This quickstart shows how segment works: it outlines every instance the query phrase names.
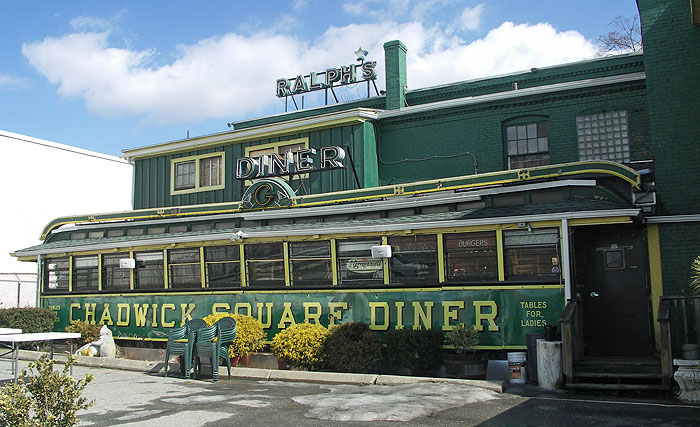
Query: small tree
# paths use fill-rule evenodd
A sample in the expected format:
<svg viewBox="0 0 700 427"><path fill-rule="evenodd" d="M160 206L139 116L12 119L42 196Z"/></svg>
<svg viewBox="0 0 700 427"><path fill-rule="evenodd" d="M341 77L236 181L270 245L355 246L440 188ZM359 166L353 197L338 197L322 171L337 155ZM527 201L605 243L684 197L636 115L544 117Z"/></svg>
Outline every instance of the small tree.
<svg viewBox="0 0 700 427"><path fill-rule="evenodd" d="M631 20L622 16L617 16L608 24L615 29L606 34L599 36L597 40L602 54L617 54L641 51L643 50L642 36L639 18L636 14Z"/></svg>
<svg viewBox="0 0 700 427"><path fill-rule="evenodd" d="M450 331L446 333L446 338L453 346L455 352L463 356L464 356L468 353L472 353L476 351L476 347L478 340L478 332L474 327L470 326L468 327L462 324L456 326Z"/></svg>
<svg viewBox="0 0 700 427"><path fill-rule="evenodd" d="M62 372L52 370L55 362L44 355L37 360L29 363L30 375L25 369L21 372L17 384L9 383L0 388L0 424L9 426L30 427L44 427L53 426L62 427L73 426L77 424L76 412L90 407L94 402L80 396L84 389L95 378L89 374L77 381L69 374L70 366L75 362L75 357L69 355Z"/></svg>
<svg viewBox="0 0 700 427"><path fill-rule="evenodd" d="M691 278L689 286L693 294L697 294L700 293L700 255L694 259L691 265Z"/></svg>

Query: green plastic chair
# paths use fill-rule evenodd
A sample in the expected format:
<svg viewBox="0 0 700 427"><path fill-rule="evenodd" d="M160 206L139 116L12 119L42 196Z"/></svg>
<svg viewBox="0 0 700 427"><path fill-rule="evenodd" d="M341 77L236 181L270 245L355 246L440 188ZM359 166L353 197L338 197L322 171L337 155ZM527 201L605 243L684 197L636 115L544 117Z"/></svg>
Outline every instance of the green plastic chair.
<svg viewBox="0 0 700 427"><path fill-rule="evenodd" d="M190 338L190 332L187 324L183 326L169 331L165 355L165 377L167 377L169 361L171 355L179 355L181 370L184 370L185 378L189 379L192 359L192 346L193 342Z"/></svg>
<svg viewBox="0 0 700 427"><path fill-rule="evenodd" d="M219 356L220 350L219 327L216 323L210 327L204 328L197 331L194 352L194 358L195 362L194 369L194 377L196 380L198 369L201 375L201 358L206 357L210 359L213 381L218 381L218 376Z"/></svg>
<svg viewBox="0 0 700 427"><path fill-rule="evenodd" d="M220 347L219 352L219 357L225 360L228 372L228 378L230 381L231 375L231 365L229 348L235 339L236 337L236 320L230 317L223 317L215 324L219 326L219 343Z"/></svg>

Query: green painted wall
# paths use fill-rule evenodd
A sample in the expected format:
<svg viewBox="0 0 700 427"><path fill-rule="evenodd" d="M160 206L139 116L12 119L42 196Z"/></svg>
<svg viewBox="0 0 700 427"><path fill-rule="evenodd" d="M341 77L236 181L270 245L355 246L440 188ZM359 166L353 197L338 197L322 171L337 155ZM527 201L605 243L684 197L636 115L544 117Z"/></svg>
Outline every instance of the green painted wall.
<svg viewBox="0 0 700 427"><path fill-rule="evenodd" d="M387 184L470 174L474 173L473 160L469 155L454 156L467 151L473 153L478 159L480 173L497 171L506 169L507 159L502 126L508 121L531 116L546 117L548 122L550 160L552 164L579 161L576 122L576 117L608 111L625 110L628 114L632 161L650 158L648 135L648 115L646 109L645 87L643 80L595 89L583 89L562 94L547 94L433 112L383 120L379 124L380 179L382 184ZM406 161L405 159L426 159L421 161Z"/></svg>
<svg viewBox="0 0 700 427"><path fill-rule="evenodd" d="M690 0L638 0L643 36L645 64L647 79L647 99L650 118L650 145L655 162L655 176L660 215L700 214L700 166L697 161L700 156L700 133L697 128L700 115L700 26L691 24ZM675 224L659 224L660 235L663 285L665 295L687 295L691 261L700 254L700 223L690 222Z"/></svg>
<svg viewBox="0 0 700 427"><path fill-rule="evenodd" d="M655 160L657 193L666 214L679 214L698 213L700 205L700 166L698 162L700 151L700 133L697 128L700 111L700 26L691 24L690 0L637 0L642 25L647 86L647 95L650 118L651 147Z"/></svg>
<svg viewBox="0 0 700 427"><path fill-rule="evenodd" d="M246 147L302 138L308 138L310 148L318 148L331 145L345 146L349 148L347 155L353 158L352 164L349 157L345 161L345 169L310 173L308 178L304 180L305 189L313 194L358 188L352 166L354 164L361 187L377 186L376 150L374 142L374 132L370 123L364 123L355 125L332 128L245 143L227 144L217 147L139 160L135 161L135 184L134 209L239 201L244 190L243 182L235 177L236 160L244 156ZM221 151L225 153L225 189L170 196L171 159ZM296 177L292 182L292 187L298 195L303 194L299 181Z"/></svg>
<svg viewBox="0 0 700 427"><path fill-rule="evenodd" d="M690 268L693 260L700 255L700 221L691 223L667 224L659 224L663 288L665 295L687 295L691 293L688 287L691 273Z"/></svg>

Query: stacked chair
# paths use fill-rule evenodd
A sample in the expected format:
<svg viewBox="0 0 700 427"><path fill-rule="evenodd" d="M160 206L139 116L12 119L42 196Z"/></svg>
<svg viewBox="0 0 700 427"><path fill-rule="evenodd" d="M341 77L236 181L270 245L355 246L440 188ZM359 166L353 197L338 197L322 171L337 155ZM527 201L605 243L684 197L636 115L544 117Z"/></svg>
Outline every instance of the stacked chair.
<svg viewBox="0 0 700 427"><path fill-rule="evenodd" d="M180 371L184 374L185 378L189 379L192 366L193 355L196 339L197 332L201 329L207 326L206 322L202 319L194 319L184 325L169 332L165 358L165 375L167 378L169 359L171 355L175 355L179 356L180 364Z"/></svg>
<svg viewBox="0 0 700 427"><path fill-rule="evenodd" d="M219 357L225 360L227 367L229 381L231 377L231 365L229 349L230 346L236 338L236 320L230 317L223 317L215 324L219 326L219 341L220 345L219 352Z"/></svg>

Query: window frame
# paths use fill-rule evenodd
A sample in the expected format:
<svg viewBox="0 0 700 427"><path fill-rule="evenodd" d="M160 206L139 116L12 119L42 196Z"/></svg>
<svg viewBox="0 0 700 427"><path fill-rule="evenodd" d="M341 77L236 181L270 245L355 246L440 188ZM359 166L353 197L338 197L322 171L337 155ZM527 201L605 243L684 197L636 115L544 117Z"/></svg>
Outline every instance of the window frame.
<svg viewBox="0 0 700 427"><path fill-rule="evenodd" d="M175 158L171 159L170 170L170 195L179 195L207 191L221 190L225 188L225 151L214 152L198 155ZM219 157L219 183L214 185L202 185L202 161ZM194 162L195 169L194 178L194 186L180 189L176 188L177 170L179 164L189 163Z"/></svg>
<svg viewBox="0 0 700 427"><path fill-rule="evenodd" d="M245 157L251 157L256 158L264 154L269 154L269 152L274 152L280 154L280 148L295 145L303 145L303 148L308 149L309 147L309 137L304 137L300 138L257 145L252 145L245 147L244 151L245 153ZM296 174L279 177L277 178L283 178L292 179L289 177L294 176L304 179L308 178L308 173L304 173L302 174ZM253 178L245 181L246 186L250 185L257 180L262 178ZM265 151L265 153L253 154L252 153L260 152ZM295 158L296 163L296 155Z"/></svg>
<svg viewBox="0 0 700 427"><path fill-rule="evenodd" d="M551 165L549 121L549 117L545 116L529 116L507 121L502 123L502 130L504 146L505 164L507 170L514 170L547 165ZM530 155L537 164L516 167L512 165L512 160L519 158L524 158ZM537 144L537 149L531 152L527 144L531 139ZM510 154L509 144L512 140L516 145L516 154ZM509 128L515 128L515 140L510 139L508 132ZM529 138L529 126L535 126L535 134L534 138ZM524 127L526 133L523 139L518 134L518 127ZM546 164L533 158L537 156L546 156ZM546 150L540 150L540 139L545 139ZM519 143L522 141L525 145L525 153L520 153ZM546 132L546 136L539 136L541 125L544 127Z"/></svg>
<svg viewBox="0 0 700 427"><path fill-rule="evenodd" d="M486 230L484 231L468 231L443 234L443 245L445 280L446 283L492 283L499 281L499 269L498 236L496 230ZM463 262L478 258L480 260L484 259L494 261L488 265L493 269L491 275L485 275L469 274L467 270L463 275L458 277L456 274L450 274L450 270L455 271L456 267L467 268L475 266L479 264L484 265L484 262L471 264ZM457 242L455 247L451 247L451 242Z"/></svg>
<svg viewBox="0 0 700 427"><path fill-rule="evenodd" d="M241 270L241 262L240 255L241 245L217 245L215 246L204 246L204 260L205 284L206 288L218 289L225 288L238 288L242 287ZM231 270L235 279L225 283L216 281L212 285L212 271L210 271L210 266L212 269L220 267L226 270ZM214 256L211 251L223 248L225 253L230 249L233 257L219 256ZM214 277L216 280L219 276Z"/></svg>

